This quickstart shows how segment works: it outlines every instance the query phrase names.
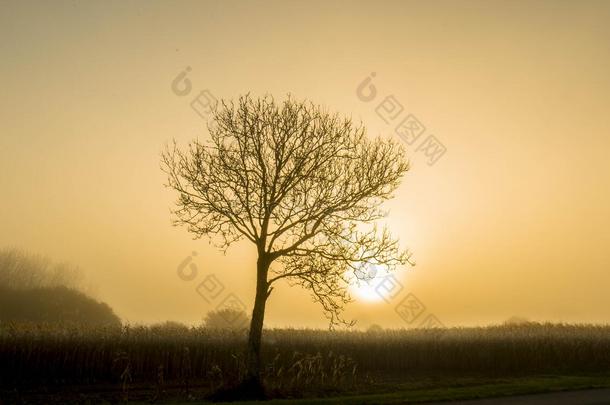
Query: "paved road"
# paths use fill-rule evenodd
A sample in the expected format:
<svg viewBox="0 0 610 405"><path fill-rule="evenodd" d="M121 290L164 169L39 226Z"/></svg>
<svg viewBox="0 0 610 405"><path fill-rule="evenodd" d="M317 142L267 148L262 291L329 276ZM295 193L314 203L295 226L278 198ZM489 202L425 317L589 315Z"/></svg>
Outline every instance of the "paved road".
<svg viewBox="0 0 610 405"><path fill-rule="evenodd" d="M570 391L545 394L540 394L517 396L493 399L488 399L448 402L440 402L434 404L443 405L513 405L519 404L530 405L610 405L610 389L589 389L591 390Z"/></svg>

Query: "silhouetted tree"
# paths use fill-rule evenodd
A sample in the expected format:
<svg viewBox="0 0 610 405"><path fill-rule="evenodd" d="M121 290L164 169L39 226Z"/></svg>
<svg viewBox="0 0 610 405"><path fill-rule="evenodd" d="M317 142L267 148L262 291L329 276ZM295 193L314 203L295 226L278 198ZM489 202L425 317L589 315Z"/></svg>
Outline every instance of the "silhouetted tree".
<svg viewBox="0 0 610 405"><path fill-rule="evenodd" d="M188 326L179 322L171 321L167 321L163 322L150 325L150 330L154 332L165 334L169 333L172 334L183 334L189 331L190 329Z"/></svg>
<svg viewBox="0 0 610 405"><path fill-rule="evenodd" d="M218 329L241 330L247 326L249 319L245 312L237 309L229 308L222 308L207 313L204 322L205 327L213 329Z"/></svg>
<svg viewBox="0 0 610 405"><path fill-rule="evenodd" d="M384 328L377 324L371 324L367 329L367 333L375 334L384 332Z"/></svg>
<svg viewBox="0 0 610 405"><path fill-rule="evenodd" d="M186 226L196 237L208 236L224 249L240 239L247 239L256 246L258 257L256 265L257 284L249 334L247 360L248 366L246 384L260 385L260 348L265 306L276 282L285 278L292 285L299 285L310 290L315 301L320 303L332 326L344 320L338 315L350 298L345 288L347 271L367 262L386 266L391 269L410 260L408 253L400 250L397 243L384 228L380 233L373 223L384 215L379 204L391 197L408 167L403 148L391 139L368 139L364 128L310 103L289 99L277 104L272 97L254 98L242 95L237 102L222 102L214 109L208 128L212 139L208 144L195 140L184 150L177 147L175 142L162 153L162 167L168 176L168 186L178 192L174 224Z"/></svg>
<svg viewBox="0 0 610 405"><path fill-rule="evenodd" d="M511 317L504 321L503 324L507 326L521 326L530 324L532 322L526 318L519 316L511 316Z"/></svg>
<svg viewBox="0 0 610 405"><path fill-rule="evenodd" d="M53 323L63 325L121 327L121 321L107 304L98 302L78 291L59 286L61 287L47 287L28 289L11 289L4 287L0 287L0 321L20 323L24 322L39 323Z"/></svg>
<svg viewBox="0 0 610 405"><path fill-rule="evenodd" d="M62 286L74 289L78 289L82 288L83 280L82 272L78 267L65 263L54 263L47 257L30 253L17 249L3 248L0 252L0 285L12 289L21 289Z"/></svg>
<svg viewBox="0 0 610 405"><path fill-rule="evenodd" d="M83 285L82 273L78 267L65 263L54 263L49 258L16 249L5 249L0 250L0 321L44 323L48 322L70 324L104 326L120 326L121 322L108 305L96 301L80 290Z"/></svg>

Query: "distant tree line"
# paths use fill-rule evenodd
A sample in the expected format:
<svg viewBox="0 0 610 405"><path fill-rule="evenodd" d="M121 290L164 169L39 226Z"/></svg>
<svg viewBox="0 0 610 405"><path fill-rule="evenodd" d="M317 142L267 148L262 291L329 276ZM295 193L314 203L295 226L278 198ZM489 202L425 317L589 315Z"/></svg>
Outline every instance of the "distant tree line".
<svg viewBox="0 0 610 405"><path fill-rule="evenodd" d="M49 258L14 249L1 249L0 254L0 322L65 323L85 325L121 326L120 320L107 304L98 302L82 291L83 279L82 273L78 267L65 263L53 263Z"/></svg>
<svg viewBox="0 0 610 405"><path fill-rule="evenodd" d="M69 288L82 290L83 285L83 275L81 270L76 266L66 263L55 263L47 257L30 253L22 250L5 248L0 251L0 286L13 289L23 289L47 287L56 287L61 286Z"/></svg>

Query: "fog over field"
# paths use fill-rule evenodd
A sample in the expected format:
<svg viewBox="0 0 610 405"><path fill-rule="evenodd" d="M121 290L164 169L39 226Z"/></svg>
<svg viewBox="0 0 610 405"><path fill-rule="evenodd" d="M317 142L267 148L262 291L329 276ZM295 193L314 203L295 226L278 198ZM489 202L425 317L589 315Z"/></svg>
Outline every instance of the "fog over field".
<svg viewBox="0 0 610 405"><path fill-rule="evenodd" d="M289 2L32 2L4 2L0 16L3 92L0 104L0 184L4 190L0 203L0 246L20 248L80 266L100 297L109 303L123 320L148 323L172 319L196 324L211 307L195 291L197 280L187 284L177 276L177 266L195 250L200 275L213 273L249 307L253 299L255 249L243 242L234 246L224 255L204 240L194 240L184 229L171 227L169 211L176 196L162 186L166 177L159 169L159 153L166 142L208 138L205 120L190 104L204 89L217 98L233 99L244 93L284 97L289 93L362 121L370 134L396 138L395 127L408 113L416 117L430 133L443 144L447 152L431 166L417 143L405 145L412 167L387 207L389 214L383 221L412 253L417 265L396 272L404 294L411 292L446 325L475 325L501 322L512 316L562 322L608 322L609 256L605 248L610 240L608 139L609 61L608 47L610 7L604 2L409 2ZM268 305L268 325L324 327L326 323L306 291L278 287ZM386 301L358 300L347 312L362 325L407 326ZM401 115L391 122L377 106L390 95L402 106ZM187 68L192 90L189 96L176 95L171 84ZM362 101L356 89L369 77L377 92L375 101Z"/></svg>
<svg viewBox="0 0 610 405"><path fill-rule="evenodd" d="M605 396L610 385L610 159L610 2L598 0L279 1L164 0L86 1L1 0L0 9L0 403L192 403L278 399L363 404L450 401L581 390L563 397L582 403ZM556 404L559 396L538 397Z"/></svg>

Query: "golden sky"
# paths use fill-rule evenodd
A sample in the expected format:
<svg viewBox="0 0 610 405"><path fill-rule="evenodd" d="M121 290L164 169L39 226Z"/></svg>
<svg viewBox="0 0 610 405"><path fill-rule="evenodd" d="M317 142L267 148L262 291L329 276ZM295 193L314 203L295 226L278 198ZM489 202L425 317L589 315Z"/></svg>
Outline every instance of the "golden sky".
<svg viewBox="0 0 610 405"><path fill-rule="evenodd" d="M132 322L178 321L196 322L219 302L206 303L194 289L211 273L225 286L222 296L233 293L251 309L254 291L255 250L245 242L222 254L203 240L193 241L185 229L171 227L169 210L175 196L165 187L158 157L165 143L175 137L181 144L196 137L206 139L205 121L189 104L204 89L219 98L233 98L247 92L306 98L365 123L370 135L393 136L397 121L412 113L427 129L420 139L407 149L413 166L389 207L388 226L413 253L418 266L395 273L403 288L390 302L357 300L346 313L361 325L414 326L432 313L446 326L496 323L516 315L539 321L610 322L610 159L610 2L598 1L271 2L149 2L11 1L0 4L0 189L0 246L19 247L80 265L97 289L97 297L108 302L123 319ZM327 326L321 312L305 292L284 286L271 295L266 318L269 326ZM408 323L395 313L396 304L411 292L427 307L414 323ZM418 144L432 134L448 151L430 167ZM386 124L375 110L384 97L393 96L404 108L396 120ZM178 278L176 267L195 250L198 275L192 282ZM188 66L192 91L184 97L172 92L172 80ZM358 98L356 88L373 72L377 98L367 103Z"/></svg>

